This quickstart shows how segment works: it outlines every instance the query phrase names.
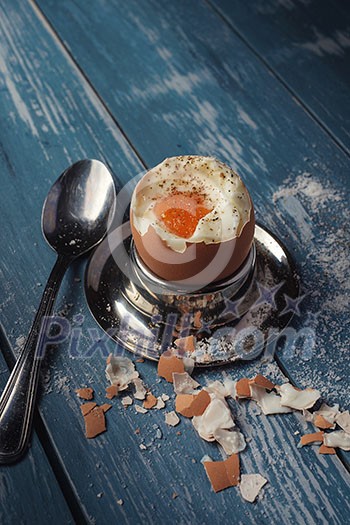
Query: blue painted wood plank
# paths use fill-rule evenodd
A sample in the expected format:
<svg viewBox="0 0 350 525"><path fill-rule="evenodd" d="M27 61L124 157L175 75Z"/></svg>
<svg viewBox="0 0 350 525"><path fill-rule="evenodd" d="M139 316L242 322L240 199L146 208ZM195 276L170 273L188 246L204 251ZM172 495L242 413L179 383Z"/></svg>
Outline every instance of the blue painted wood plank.
<svg viewBox="0 0 350 525"><path fill-rule="evenodd" d="M349 95L350 73L350 13L348 3L340 0L311 0L306 2L301 0L255 0L248 2L237 0L210 0L211 5L218 10L239 35L245 40L304 105L324 126L346 150L350 152L350 112Z"/></svg>
<svg viewBox="0 0 350 525"><path fill-rule="evenodd" d="M298 350L291 356L280 356L285 368L294 380L301 385L308 381L318 386L330 401L341 403L344 408L349 405L349 377L345 370L349 365L349 356L345 349L350 345L348 312L349 304L349 254L347 226L349 212L346 196L349 190L349 159L279 83L223 21L204 4L181 2L170 6L165 2L96 3L88 9L83 2L61 2L59 9L52 0L39 0L39 4L70 51L117 119L123 129L150 167L166 156L181 153L213 154L237 168L251 189L259 220L284 240L296 261L306 299L302 318L295 320L294 329L309 329L314 339L304 353Z"/></svg>
<svg viewBox="0 0 350 525"><path fill-rule="evenodd" d="M186 523L217 522L230 523L238 516L241 523L328 523L343 523L344 509L349 509L347 472L337 458L321 458L311 449L300 451L296 449L296 431L303 432L303 424L294 416L273 420L255 416L251 406L236 415L244 432L253 439L242 458L244 472L260 472L268 477L270 487L255 506L244 504L235 488L214 496L199 461L205 452L219 460L218 450L212 445L199 440L188 421L180 423L181 437L165 425L162 410L141 416L132 408L125 410L117 399L108 415L108 433L88 442L84 437L79 405L74 389L85 384L95 387L97 402L104 402L104 344L89 357L93 337L104 337L88 313L81 288L83 266L78 262L68 272L57 303L57 309L65 309L69 320L76 323L75 313L85 315L77 355L71 356L69 345L64 343L50 355L45 368L46 393L41 399L40 410L53 443L60 455L72 488L80 496L82 508L99 522L121 521L125 523L163 523L173 519ZM0 314L12 344L26 334L45 279L54 256L42 241L39 224L41 203L51 183L68 162L84 154L105 159L124 180L142 168L112 120L36 12L18 2L8 2L0 18L6 33L0 44L9 68L1 77L0 101L10 122L17 119L18 128L0 126L0 140L9 169L5 170L4 185L12 200L0 195L0 205L3 216L2 242L8 245L1 262L1 296L5 299ZM164 91L163 105L179 109L173 121L160 113L146 126L148 99L140 103L137 93L133 95L136 114L115 108L112 115L119 120L119 112L134 130L132 143L146 153L148 164L175 150L177 144L170 130L179 123L183 148L193 151L205 131L207 143L200 146L202 153L213 153L239 164L251 183L262 216L273 209L272 203L266 203L266 196L271 197L284 177L274 168L269 182L258 150L253 150L259 144L250 124L241 127L235 143L227 125L239 117L231 110L232 97L214 81L210 84L199 74L200 93L193 86L183 91L183 76L189 76L188 38L178 47L178 38L168 30L167 19L163 13L166 32L152 35L149 20L145 39L161 40L166 45L168 34L174 55L174 83ZM298 139L289 135L294 152L312 137L324 145L323 155L330 151L341 176L345 177L344 159L305 118L306 129ZM219 120L228 134L214 127L211 114L198 114L198 121L192 122L194 114L185 115L195 99L206 108L216 94L222 102L217 106ZM233 378L260 370L282 380L275 364L258 362L228 369ZM170 388L157 380L154 363L141 363L138 367L146 383L157 394ZM249 113L240 113L240 119L248 120L252 95L246 100L242 89L240 102ZM214 19L204 7L199 13L202 22L215 29ZM220 376L220 370L197 373L201 382ZM274 113L271 117L274 139L283 125ZM136 52L129 56L129 64L136 68L143 65ZM292 111L295 105L281 95L275 96ZM28 198L32 182L28 175L35 170L36 187ZM197 41L195 47L200 54L210 45ZM151 83L153 71L150 65L143 82ZM249 138L251 145L247 153L238 147ZM22 227L20 249L13 233ZM154 425L162 429L163 437L157 442ZM129 22L108 11L119 21L122 29ZM135 82L129 80L128 92L132 98ZM106 16L96 3L97 19ZM268 77L254 65L254 71L267 81ZM118 77L109 80L109 90L113 90ZM292 245L297 245L298 233L290 238ZM285 166L287 146L279 166ZM105 90L99 87L98 92L106 101ZM142 442L148 447L144 452L138 447ZM216 35L216 40L223 29L219 24ZM247 61L248 52L238 48ZM143 140L136 129L142 126ZM110 340L107 350L115 350ZM128 58L121 52L121 63ZM303 164L297 155L296 166ZM175 490L180 497L171 499ZM88 13L80 13L86 21ZM273 82L266 87L273 91ZM46 106L49 112L40 114ZM167 139L170 147L163 147ZM23 152L19 160L18 148ZM225 36L231 42L231 33Z"/></svg>
<svg viewBox="0 0 350 525"><path fill-rule="evenodd" d="M5 525L10 525L14 523L34 523L43 525L49 523L72 524L74 521L54 474L36 435L34 434L30 450L26 458L17 464L9 466L0 466L0 524ZM9 375L8 369L3 357L0 352L0 392L4 386ZM0 334L1 345L4 346L5 342Z"/></svg>

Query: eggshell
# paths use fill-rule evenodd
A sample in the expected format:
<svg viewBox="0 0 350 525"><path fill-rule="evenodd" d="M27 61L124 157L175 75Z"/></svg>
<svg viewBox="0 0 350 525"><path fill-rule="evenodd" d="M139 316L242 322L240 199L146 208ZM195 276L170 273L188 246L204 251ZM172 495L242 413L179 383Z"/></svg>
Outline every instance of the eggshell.
<svg viewBox="0 0 350 525"><path fill-rule="evenodd" d="M165 353L160 356L160 358L158 363L158 367L157 371L159 376L164 378L169 382L173 383L173 375L172 377L173 372L181 373L185 372L185 368L182 359L179 358L173 355L166 355Z"/></svg>
<svg viewBox="0 0 350 525"><path fill-rule="evenodd" d="M78 397L85 400L89 400L93 399L94 392L92 388L88 387L86 388L82 388L78 389L75 391Z"/></svg>
<svg viewBox="0 0 350 525"><path fill-rule="evenodd" d="M238 398L249 398L251 397L250 384L250 380L247 378L242 378L236 382L236 394Z"/></svg>
<svg viewBox="0 0 350 525"><path fill-rule="evenodd" d="M328 454L333 455L337 453L333 447L329 447L323 444L319 447L318 452L320 454Z"/></svg>
<svg viewBox="0 0 350 525"><path fill-rule="evenodd" d="M234 454L224 461L205 461L203 464L214 491L217 492L229 487L238 485L239 481L239 458L238 454Z"/></svg>
<svg viewBox="0 0 350 525"><path fill-rule="evenodd" d="M302 435L300 441L300 445L303 446L314 443L319 442L323 443L323 438L324 432L320 431L322 432L318 432Z"/></svg>
<svg viewBox="0 0 350 525"><path fill-rule="evenodd" d="M88 439L93 438L102 433L106 430L106 425L104 411L102 407L97 406L92 410L84 417L85 425L85 434Z"/></svg>
<svg viewBox="0 0 350 525"><path fill-rule="evenodd" d="M97 403L93 402L89 402L81 405L80 407L82 414L84 417L90 412L97 406Z"/></svg>
<svg viewBox="0 0 350 525"><path fill-rule="evenodd" d="M314 422L315 426L321 429L329 429L333 427L334 427L334 425L326 420L322 415L318 414L317 414L314 419Z"/></svg>
<svg viewBox="0 0 350 525"><path fill-rule="evenodd" d="M176 411L188 418L195 416L201 416L204 412L211 401L209 394L204 390L203 390L196 395L192 394L178 394L176 398Z"/></svg>
<svg viewBox="0 0 350 525"><path fill-rule="evenodd" d="M146 409L150 409L154 407L157 403L157 399L152 393L148 392L145 400L143 403L143 407Z"/></svg>
<svg viewBox="0 0 350 525"><path fill-rule="evenodd" d="M254 384L259 387L264 388L268 390L272 390L275 386L271 381L262 375L261 374L257 374L255 378L250 381L253 385Z"/></svg>
<svg viewBox="0 0 350 525"><path fill-rule="evenodd" d="M142 237L133 224L133 214L131 209L130 217L132 234L138 254L142 260L155 275L167 281L179 281L191 279L191 284L201 286L224 279L234 274L241 266L249 254L254 236L255 223L253 206L251 207L250 220L245 224L239 236L227 241L220 243L205 244L204 242L194 243L187 243L186 249L183 253L177 252L168 247L151 225ZM213 261L220 248L220 261L223 261L223 267L218 270L221 262Z"/></svg>

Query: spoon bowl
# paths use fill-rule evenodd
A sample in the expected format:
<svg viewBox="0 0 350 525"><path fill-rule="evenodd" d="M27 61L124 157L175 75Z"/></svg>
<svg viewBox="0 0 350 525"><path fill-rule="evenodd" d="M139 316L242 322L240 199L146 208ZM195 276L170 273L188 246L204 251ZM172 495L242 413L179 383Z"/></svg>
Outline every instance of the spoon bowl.
<svg viewBox="0 0 350 525"><path fill-rule="evenodd" d="M57 253L75 257L82 255L99 243L106 233L114 214L116 197L114 183L110 173L101 161L85 159L77 162L64 171L51 188L43 205L42 218L42 233L49 244Z"/></svg>
<svg viewBox="0 0 350 525"><path fill-rule="evenodd" d="M107 232L114 215L116 200L116 193L112 176L104 164L96 160L85 159L77 162L68 168L52 186L44 203L42 215L42 231L49 245L57 252L58 256L49 278L30 332L0 399L0 464L7 464L20 459L27 448L30 436L42 354L41 348L43 339L50 329L50 318L61 281L69 265L73 260L87 252L100 242Z"/></svg>

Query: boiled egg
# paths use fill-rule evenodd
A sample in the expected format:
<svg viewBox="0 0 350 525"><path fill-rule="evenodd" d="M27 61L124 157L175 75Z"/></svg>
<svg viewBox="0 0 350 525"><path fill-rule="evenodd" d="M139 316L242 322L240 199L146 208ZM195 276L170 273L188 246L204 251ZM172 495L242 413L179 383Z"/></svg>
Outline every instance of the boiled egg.
<svg viewBox="0 0 350 525"><path fill-rule="evenodd" d="M138 255L155 275L167 281L180 281L204 286L232 275L238 270L247 257L253 241L255 224L253 205L247 189L239 176L228 166L215 158L189 155L167 158L163 162L147 172L136 186L132 197L130 214L132 233Z"/></svg>

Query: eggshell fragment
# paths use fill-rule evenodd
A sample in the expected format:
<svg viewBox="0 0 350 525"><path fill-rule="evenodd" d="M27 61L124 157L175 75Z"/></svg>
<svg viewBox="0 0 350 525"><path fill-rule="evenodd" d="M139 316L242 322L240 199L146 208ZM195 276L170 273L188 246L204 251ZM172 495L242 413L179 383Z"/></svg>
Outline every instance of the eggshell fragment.
<svg viewBox="0 0 350 525"><path fill-rule="evenodd" d="M154 407L157 403L157 398L151 393L149 391L146 395L146 398L143 403L143 407L146 409L150 409Z"/></svg>
<svg viewBox="0 0 350 525"><path fill-rule="evenodd" d="M321 429L329 429L333 427L334 429L334 425L326 420L321 414L316 414L313 421L316 427L320 428Z"/></svg>
<svg viewBox="0 0 350 525"><path fill-rule="evenodd" d="M320 454L328 454L333 455L337 453L333 447L329 447L323 444L319 447L318 452Z"/></svg>
<svg viewBox="0 0 350 525"><path fill-rule="evenodd" d="M239 481L239 458L238 454L234 454L224 461L207 461L203 462L207 475L211 483L213 489L216 493L229 487L238 485Z"/></svg>
<svg viewBox="0 0 350 525"><path fill-rule="evenodd" d="M143 406L135 404L135 409L137 413L145 414L149 411L143 407Z"/></svg>
<svg viewBox="0 0 350 525"><path fill-rule="evenodd" d="M250 384L250 380L247 378L242 378L236 382L236 396L239 398L249 398L251 397Z"/></svg>
<svg viewBox="0 0 350 525"><path fill-rule="evenodd" d="M85 436L89 439L93 438L102 433L106 430L106 423L105 418L104 411L101 407L97 406L92 410L84 417L85 425Z"/></svg>
<svg viewBox="0 0 350 525"><path fill-rule="evenodd" d="M135 393L134 394L134 398L140 400L144 400L146 396L147 391L141 379L138 377L133 380L134 385L136 389Z"/></svg>
<svg viewBox="0 0 350 525"><path fill-rule="evenodd" d="M250 386L251 398L257 402L263 413L263 414L268 415L282 413L287 413L292 412L292 409L286 406L282 406L280 396L279 396L273 392L268 392L263 388L251 383Z"/></svg>
<svg viewBox="0 0 350 525"><path fill-rule="evenodd" d="M313 413L314 421L316 417L317 416L321 416L328 422L332 424L334 424L336 420L336 419L340 413L339 410L339 405L334 405L333 407L326 405L328 404L323 403L319 409Z"/></svg>
<svg viewBox="0 0 350 525"><path fill-rule="evenodd" d="M194 416L192 420L193 425L201 437L207 441L215 441L214 433L219 429L232 429L235 425L231 412L225 400L213 397L209 404L204 412L201 416Z"/></svg>
<svg viewBox="0 0 350 525"><path fill-rule="evenodd" d="M165 420L166 424L172 426L176 426L180 421L180 420L175 411L170 411L172 412L167 412L165 415Z"/></svg>
<svg viewBox="0 0 350 525"><path fill-rule="evenodd" d="M336 422L346 433L350 434L350 416L349 411L345 411L337 416L336 418Z"/></svg>
<svg viewBox="0 0 350 525"><path fill-rule="evenodd" d="M321 395L319 391L311 388L308 388L304 390L299 390L294 387L290 383L286 383L276 387L281 397L281 405L300 410L311 408L320 397Z"/></svg>
<svg viewBox="0 0 350 525"><path fill-rule="evenodd" d="M213 394L217 397L224 399L227 397L235 397L235 382L228 378L225 378L223 383L217 380L209 383L204 387L206 391Z"/></svg>
<svg viewBox="0 0 350 525"><path fill-rule="evenodd" d="M89 403L85 403L80 406L81 411L83 416L85 417L91 410L97 406L97 403L93 402L87 402Z"/></svg>
<svg viewBox="0 0 350 525"><path fill-rule="evenodd" d="M342 450L349 451L350 449L350 434L349 434L342 430L337 430L339 431L335 431L325 434L324 437L323 442L326 446L330 447L341 448Z"/></svg>
<svg viewBox="0 0 350 525"><path fill-rule="evenodd" d="M154 408L159 410L165 408L165 403L163 399L161 398L163 397L158 397L157 399L157 403Z"/></svg>
<svg viewBox="0 0 350 525"><path fill-rule="evenodd" d="M121 391L127 389L129 385L134 379L138 377L138 373L135 369L135 365L129 358L121 356L116 356L110 355L107 360L106 375L111 384L116 386L120 392Z"/></svg>
<svg viewBox="0 0 350 525"><path fill-rule="evenodd" d="M268 390L272 390L275 386L271 381L262 375L260 374L258 374L254 379L250 380L250 383L262 388L264 388Z"/></svg>
<svg viewBox="0 0 350 525"><path fill-rule="evenodd" d="M188 418L195 416L201 416L204 412L211 401L209 394L205 390L201 390L197 395L189 394L178 394L176 398L176 411Z"/></svg>
<svg viewBox="0 0 350 525"><path fill-rule="evenodd" d="M173 355L168 355L165 353L160 356L158 364L158 376L165 378L168 382L173 383L173 373L185 373L185 368L182 359L179 358Z"/></svg>
<svg viewBox="0 0 350 525"><path fill-rule="evenodd" d="M88 387L87 388L83 388L77 389L75 391L78 397L85 400L89 400L93 399L94 392L92 388Z"/></svg>
<svg viewBox="0 0 350 525"><path fill-rule="evenodd" d="M194 336L193 335L189 335L189 336L179 338L174 341L175 346L180 350L184 352L193 353L195 350L196 340Z"/></svg>
<svg viewBox="0 0 350 525"><path fill-rule="evenodd" d="M309 444L316 443L318 442L323 443L324 436L324 432L320 430L320 432L311 433L301 436L300 442L299 444L301 447Z"/></svg>
<svg viewBox="0 0 350 525"><path fill-rule="evenodd" d="M100 407L103 411L105 413L112 408L112 405L105 403L100 406Z"/></svg>
<svg viewBox="0 0 350 525"><path fill-rule="evenodd" d="M196 311L193 318L193 323L194 327L198 329L202 327L202 321L201 319L202 315L201 311Z"/></svg>
<svg viewBox="0 0 350 525"><path fill-rule="evenodd" d="M131 406L133 403L133 399L129 396L124 396L126 397L122 398L122 402L121 400L123 406L126 407Z"/></svg>
<svg viewBox="0 0 350 525"><path fill-rule="evenodd" d="M240 484L239 486L242 497L247 501L251 503L254 502L263 486L269 481L259 474L242 474Z"/></svg>
<svg viewBox="0 0 350 525"><path fill-rule="evenodd" d="M176 394L187 393L189 394L195 392L193 391L201 385L191 377L187 372L179 373L172 373L174 390Z"/></svg>
<svg viewBox="0 0 350 525"><path fill-rule="evenodd" d="M118 387L115 385L111 385L106 388L106 398L109 399L113 399L116 395L117 397L118 391Z"/></svg>
<svg viewBox="0 0 350 525"><path fill-rule="evenodd" d="M217 442L222 446L226 454L230 455L238 453L242 451L246 448L246 444L245 439L242 433L234 430L219 429L214 432L214 437Z"/></svg>

